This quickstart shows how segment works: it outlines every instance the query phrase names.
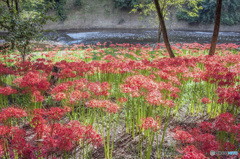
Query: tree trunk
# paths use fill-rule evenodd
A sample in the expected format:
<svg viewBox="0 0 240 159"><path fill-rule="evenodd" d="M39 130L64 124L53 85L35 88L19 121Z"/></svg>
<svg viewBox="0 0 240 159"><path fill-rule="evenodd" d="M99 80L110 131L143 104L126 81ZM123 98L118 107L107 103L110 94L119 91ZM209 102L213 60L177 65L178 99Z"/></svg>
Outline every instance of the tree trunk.
<svg viewBox="0 0 240 159"><path fill-rule="evenodd" d="M170 57L173 58L175 57L171 48L171 46L169 42L166 28L162 13L160 9L159 3L158 0L154 0L155 5L157 12L158 16L162 31L164 42L165 44Z"/></svg>
<svg viewBox="0 0 240 159"><path fill-rule="evenodd" d="M210 48L209 55L211 55L211 56L215 54L215 51L218 37L220 26L221 16L222 0L217 0L217 3L215 15L215 21L213 34L212 39L211 46Z"/></svg>
<svg viewBox="0 0 240 159"><path fill-rule="evenodd" d="M159 23L158 36L158 43L162 42L161 41L161 34L162 32L160 23Z"/></svg>

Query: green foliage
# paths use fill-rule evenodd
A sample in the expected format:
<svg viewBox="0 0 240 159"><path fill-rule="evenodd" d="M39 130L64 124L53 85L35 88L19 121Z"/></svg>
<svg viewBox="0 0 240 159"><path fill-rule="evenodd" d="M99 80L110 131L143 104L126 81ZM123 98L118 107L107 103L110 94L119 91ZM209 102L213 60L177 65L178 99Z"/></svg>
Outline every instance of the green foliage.
<svg viewBox="0 0 240 159"><path fill-rule="evenodd" d="M113 0L115 7L122 9L130 9L134 8L134 6L139 4L139 0Z"/></svg>
<svg viewBox="0 0 240 159"><path fill-rule="evenodd" d="M210 0L203 0L203 1L198 3L198 6L202 6L203 10L199 10L198 15L200 16L192 17L190 15L186 14L187 11L191 9L192 8L188 6L184 9L186 10L181 9L177 12L177 16L178 20L184 20L191 24L210 23L208 24L214 23L215 14L216 6L216 1ZM222 5L221 22L221 24L226 25L231 25L240 24L240 13L239 9L240 5L240 0L225 0Z"/></svg>
<svg viewBox="0 0 240 159"><path fill-rule="evenodd" d="M198 1L202 1L200 0L163 0L159 0L159 2L160 8L165 19L168 19L168 15L172 14L174 9L175 11L178 7L178 9L182 9L184 5L190 6L192 9L185 12L190 16L198 16L197 12L202 8L198 6L197 7ZM135 13L137 12L141 15L145 16L154 15L157 17L155 4L154 4L152 0L141 0L139 4L134 6L134 8L130 11ZM157 19L156 21L158 21Z"/></svg>
<svg viewBox="0 0 240 159"><path fill-rule="evenodd" d="M65 6L66 4L66 0L56 0L55 3L56 1L55 7L57 14L59 17L60 21L64 21L67 17Z"/></svg>
<svg viewBox="0 0 240 159"><path fill-rule="evenodd" d="M74 2L74 6L78 7L82 7L82 3L81 0L75 0Z"/></svg>
<svg viewBox="0 0 240 159"><path fill-rule="evenodd" d="M32 10L32 11L21 10L20 8L23 8L25 1L19 1L15 0L18 2L18 5L8 6L6 3L6 6L1 6L3 11L4 8L6 12L0 12L0 29L6 30L7 34L4 38L6 42L11 43L11 48L13 49L17 48L21 53L24 61L26 54L30 51L30 47L29 45L31 40L41 40L41 35L43 32L43 25L46 24L47 20L55 20L51 17L46 15L49 8L51 8L50 4L44 6L44 4L42 10L37 12Z"/></svg>

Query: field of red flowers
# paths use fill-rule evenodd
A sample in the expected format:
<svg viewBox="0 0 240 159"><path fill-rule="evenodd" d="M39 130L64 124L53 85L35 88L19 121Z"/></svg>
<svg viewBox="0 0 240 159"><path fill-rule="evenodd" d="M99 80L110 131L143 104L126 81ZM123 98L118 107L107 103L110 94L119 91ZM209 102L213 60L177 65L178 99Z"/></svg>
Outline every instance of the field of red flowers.
<svg viewBox="0 0 240 159"><path fill-rule="evenodd" d="M207 56L210 44L176 44L172 47L177 58L169 58L163 43L154 47L129 44L112 44L108 47L104 44L99 43L96 45L75 45L68 49L63 49L59 46L53 48L48 46L48 51L40 51L30 54L27 61L22 62L19 52L0 56L0 158L8 159L73 158L100 158L142 158L146 159L155 158L175 158L192 159L215 158L237 158L237 156L223 155L210 156L210 151L237 151L240 155L240 115L239 111L240 105L240 56L239 45L231 44L222 44L217 46L217 53L213 56Z"/></svg>

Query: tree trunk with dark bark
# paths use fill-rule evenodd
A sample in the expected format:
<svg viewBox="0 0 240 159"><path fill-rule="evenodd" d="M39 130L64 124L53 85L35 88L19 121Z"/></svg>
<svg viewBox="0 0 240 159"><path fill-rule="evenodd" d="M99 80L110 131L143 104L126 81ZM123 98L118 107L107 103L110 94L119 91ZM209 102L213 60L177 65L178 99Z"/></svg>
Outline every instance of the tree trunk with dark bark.
<svg viewBox="0 0 240 159"><path fill-rule="evenodd" d="M173 52L171 48L171 46L169 42L166 28L164 20L159 4L158 0L154 0L155 5L157 12L159 20L159 24L160 23L163 36L164 42L165 44L170 57L173 58L175 57Z"/></svg>
<svg viewBox="0 0 240 159"><path fill-rule="evenodd" d="M212 39L211 46L209 51L209 55L211 55L211 56L215 54L215 51L217 43L218 36L220 28L221 15L222 1L223 0L217 0L217 3L215 15L215 21L213 34Z"/></svg>
<svg viewBox="0 0 240 159"><path fill-rule="evenodd" d="M161 36L162 30L161 29L161 25L159 24L158 37L158 43L162 42L161 41Z"/></svg>

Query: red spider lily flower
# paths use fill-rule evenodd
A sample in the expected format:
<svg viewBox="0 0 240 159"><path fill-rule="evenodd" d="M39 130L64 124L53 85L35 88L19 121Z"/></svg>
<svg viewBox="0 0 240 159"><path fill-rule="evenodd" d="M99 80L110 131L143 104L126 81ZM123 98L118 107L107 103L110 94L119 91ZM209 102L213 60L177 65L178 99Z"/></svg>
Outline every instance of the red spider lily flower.
<svg viewBox="0 0 240 159"><path fill-rule="evenodd" d="M103 108L107 107L108 104L110 104L110 101L106 101L96 100L91 100L87 103L86 104L87 107L96 108Z"/></svg>
<svg viewBox="0 0 240 159"><path fill-rule="evenodd" d="M200 129L201 127L202 132L204 132L208 133L212 131L213 130L212 123L206 122L201 122L199 125Z"/></svg>
<svg viewBox="0 0 240 159"><path fill-rule="evenodd" d="M30 122L34 130L37 134L37 139L43 139L41 138L45 135L43 134L50 134L50 126L49 128L46 124L46 120L42 119L44 118L40 116L37 116L33 118L31 122Z"/></svg>
<svg viewBox="0 0 240 159"><path fill-rule="evenodd" d="M4 151L4 147L1 140L0 141L0 155L3 155Z"/></svg>
<svg viewBox="0 0 240 159"><path fill-rule="evenodd" d="M62 83L58 85L52 89L51 94L56 94L60 92L64 92L67 91L69 86L67 85L69 84L63 83Z"/></svg>
<svg viewBox="0 0 240 159"><path fill-rule="evenodd" d="M110 90L111 86L108 82L102 82L100 85L102 91L106 91Z"/></svg>
<svg viewBox="0 0 240 159"><path fill-rule="evenodd" d="M60 92L56 94L55 99L56 101L60 101L64 99L66 99L66 94L62 92Z"/></svg>
<svg viewBox="0 0 240 159"><path fill-rule="evenodd" d="M17 90L13 89L10 87L0 87L0 94L7 95L13 94L17 94Z"/></svg>
<svg viewBox="0 0 240 159"><path fill-rule="evenodd" d="M26 111L21 109L10 107L9 108L3 109L1 113L0 114L0 121L3 122L4 122L11 118L16 118L16 119L24 117L28 116L27 115L27 113L25 112Z"/></svg>
<svg viewBox="0 0 240 159"><path fill-rule="evenodd" d="M219 131L231 132L231 128L235 121L235 118L234 120L233 115L227 112L222 114L221 114L216 118L214 123L213 124L214 129L218 130Z"/></svg>
<svg viewBox="0 0 240 159"><path fill-rule="evenodd" d="M141 94L137 92L133 92L131 95L132 98L139 97L141 96Z"/></svg>
<svg viewBox="0 0 240 159"><path fill-rule="evenodd" d="M238 125L233 125L231 128L232 133L236 136L236 140L240 142L240 123L236 124Z"/></svg>
<svg viewBox="0 0 240 159"><path fill-rule="evenodd" d="M222 104L226 102L226 103L237 105L235 106L240 107L240 88L239 84L236 88L230 87L226 89L227 88L223 88L219 87L217 90L218 98L219 96L218 103L221 103Z"/></svg>
<svg viewBox="0 0 240 159"><path fill-rule="evenodd" d="M47 116L47 112L43 109L36 108L35 110L34 108L33 115L34 117L43 116Z"/></svg>
<svg viewBox="0 0 240 159"><path fill-rule="evenodd" d="M107 110L106 111L111 114L111 113L115 113L114 114L118 112L119 112L120 108L117 104L111 103L107 106Z"/></svg>
<svg viewBox="0 0 240 159"><path fill-rule="evenodd" d="M76 100L80 100L82 96L82 92L78 91L79 90L74 90L71 95L71 99L72 98Z"/></svg>
<svg viewBox="0 0 240 159"><path fill-rule="evenodd" d="M163 104L163 106L168 106L166 107L173 108L175 105L175 103L171 100L166 99Z"/></svg>
<svg viewBox="0 0 240 159"><path fill-rule="evenodd" d="M224 151L232 151L236 150L236 149L235 145L229 142L225 142L227 143L224 143Z"/></svg>
<svg viewBox="0 0 240 159"><path fill-rule="evenodd" d="M55 138L53 137L55 136L46 136L43 141L42 143L44 151L46 151L48 153L52 152L56 152L57 144L57 142Z"/></svg>
<svg viewBox="0 0 240 159"><path fill-rule="evenodd" d="M92 129L92 126L88 126L86 130L85 135L86 139L90 139L90 141L92 144L93 145L98 147L98 146L102 145L102 140L101 136Z"/></svg>
<svg viewBox="0 0 240 159"><path fill-rule="evenodd" d="M205 133L207 134L200 134L196 136L193 136L197 146L200 151L204 153L208 153L209 154L211 150L217 151L218 149L219 151L219 143L214 139L216 139L215 136L211 135L213 134Z"/></svg>
<svg viewBox="0 0 240 159"><path fill-rule="evenodd" d="M201 102L205 104L208 103L208 104L211 103L210 99L205 97L203 98L202 98Z"/></svg>
<svg viewBox="0 0 240 159"><path fill-rule="evenodd" d="M199 152L199 151L194 145L190 145L190 146L185 147L183 151L183 153L194 152Z"/></svg>
<svg viewBox="0 0 240 159"><path fill-rule="evenodd" d="M164 101L162 99L162 94L158 91L153 91L149 92L147 96L145 98L147 102L153 105L155 105L159 106L160 104L164 104Z"/></svg>
<svg viewBox="0 0 240 159"><path fill-rule="evenodd" d="M71 110L72 109L68 107L66 108L53 107L49 109L47 113L49 119L56 120L60 120L60 118L61 118L65 115L67 115L65 114Z"/></svg>
<svg viewBox="0 0 240 159"><path fill-rule="evenodd" d="M161 128L160 127L158 124L158 120L157 122L154 118L150 117L145 118L141 119L141 123L142 123L140 127L141 128L145 130L149 129L153 129L151 130L156 131Z"/></svg>
<svg viewBox="0 0 240 159"><path fill-rule="evenodd" d="M69 128L64 126L60 126L62 127L58 127L58 129L56 131L54 135L56 139L57 145L59 150L63 152L64 151L69 151L73 149L75 145L74 142L75 140L76 142L76 140L75 136L73 132L74 130L71 128Z"/></svg>
<svg viewBox="0 0 240 159"><path fill-rule="evenodd" d="M17 152L18 156L23 156L23 158L27 157L28 156L33 156L31 155L32 153L33 147L28 143L27 142L25 138L26 134L25 130L17 128L18 127L14 127L13 129L12 127L11 133L12 139L10 139L11 145L10 144L11 149L15 150Z"/></svg>
<svg viewBox="0 0 240 159"><path fill-rule="evenodd" d="M39 91L34 91L32 95L33 99L33 102L43 102L44 100L44 98Z"/></svg>
<svg viewBox="0 0 240 159"><path fill-rule="evenodd" d="M83 92L81 97L82 99L86 99L90 98L90 94L87 92Z"/></svg>
<svg viewBox="0 0 240 159"><path fill-rule="evenodd" d="M5 126L0 126L0 137L5 136L9 134L11 129L9 127Z"/></svg>
<svg viewBox="0 0 240 159"><path fill-rule="evenodd" d="M175 132L174 138L179 141L183 143L191 143L193 140L193 136L189 133L179 129L179 127L178 127L174 130Z"/></svg>
<svg viewBox="0 0 240 159"><path fill-rule="evenodd" d="M85 90L87 87L87 83L88 83L87 79L83 78L79 79L81 80L74 80L73 83L74 87L75 85L74 89L76 90L76 89L81 91L85 91Z"/></svg>
<svg viewBox="0 0 240 159"><path fill-rule="evenodd" d="M107 100L91 100L87 103L86 104L87 107L97 108L101 108L102 110L107 112L111 114L111 113L115 113L114 114L118 112L119 112L120 108L118 105Z"/></svg>
<svg viewBox="0 0 240 159"><path fill-rule="evenodd" d="M91 84L90 82L87 86L90 91L96 94L100 93L101 91L101 85L100 87L97 83L92 82Z"/></svg>
<svg viewBox="0 0 240 159"><path fill-rule="evenodd" d="M65 126L70 127L71 127L75 136L76 136L76 141L84 140L84 135L86 131L87 127L79 123L81 122L75 120L73 121L71 121Z"/></svg>
<svg viewBox="0 0 240 159"><path fill-rule="evenodd" d="M118 97L118 101L121 103L123 103L127 102L127 98L121 97L119 99Z"/></svg>
<svg viewBox="0 0 240 159"><path fill-rule="evenodd" d="M37 84L37 88L40 90L47 90L49 88L50 84L47 80L42 80Z"/></svg>
<svg viewBox="0 0 240 159"><path fill-rule="evenodd" d="M205 157L204 154L195 152L194 152L188 152L182 156L182 159L207 159L206 155Z"/></svg>
<svg viewBox="0 0 240 159"><path fill-rule="evenodd" d="M124 84L119 86L120 87L120 91L123 93L130 93L137 92L138 91L138 87L133 85L128 84Z"/></svg>

